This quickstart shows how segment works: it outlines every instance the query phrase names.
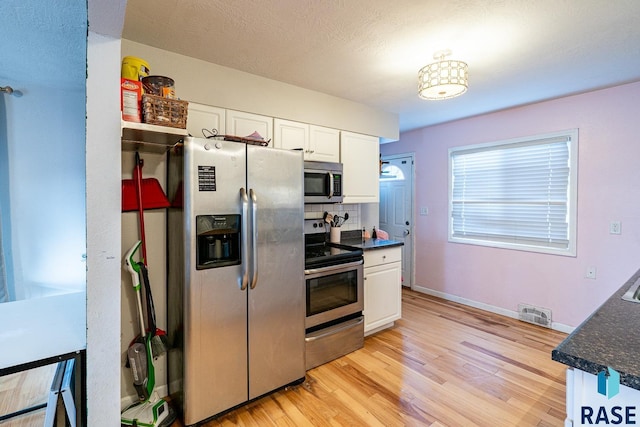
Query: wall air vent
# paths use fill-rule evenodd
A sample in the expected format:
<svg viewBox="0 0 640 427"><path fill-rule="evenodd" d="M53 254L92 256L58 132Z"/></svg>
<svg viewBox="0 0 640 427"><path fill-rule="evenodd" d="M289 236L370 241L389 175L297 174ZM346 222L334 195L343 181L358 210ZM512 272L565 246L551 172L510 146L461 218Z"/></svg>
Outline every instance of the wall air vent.
<svg viewBox="0 0 640 427"><path fill-rule="evenodd" d="M550 328L552 324L551 315L551 310L526 304L518 304L518 318L523 321L545 327Z"/></svg>

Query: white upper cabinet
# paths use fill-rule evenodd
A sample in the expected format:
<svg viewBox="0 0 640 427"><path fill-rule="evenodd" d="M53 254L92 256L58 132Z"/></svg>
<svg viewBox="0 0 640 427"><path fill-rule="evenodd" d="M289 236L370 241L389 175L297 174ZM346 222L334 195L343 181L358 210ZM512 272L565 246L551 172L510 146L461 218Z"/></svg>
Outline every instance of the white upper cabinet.
<svg viewBox="0 0 640 427"><path fill-rule="evenodd" d="M304 123L275 118L274 121L274 147L293 150L295 149L304 150L304 158L307 159L307 154L309 143L309 125Z"/></svg>
<svg viewBox="0 0 640 427"><path fill-rule="evenodd" d="M304 159L307 160L329 162L339 162L340 133L339 130L276 118L274 121L274 146L278 148L291 149L302 149L304 152Z"/></svg>
<svg viewBox="0 0 640 427"><path fill-rule="evenodd" d="M221 135L225 135L225 109L206 105L189 102L188 108L187 129L190 135L196 137L206 137L216 133Z"/></svg>
<svg viewBox="0 0 640 427"><path fill-rule="evenodd" d="M266 141L270 141L268 146L273 147L273 118L265 116L249 113L231 110L226 110L226 127L225 134L242 137L247 137L256 132Z"/></svg>
<svg viewBox="0 0 640 427"><path fill-rule="evenodd" d="M335 129L312 125L310 125L309 130L310 139L309 144L309 155L305 155L305 159L309 160L329 162L340 162L340 131Z"/></svg>
<svg viewBox="0 0 640 427"><path fill-rule="evenodd" d="M370 136L342 131L340 145L340 159L343 164L343 190L344 198L343 203L375 203L379 202L379 138Z"/></svg>

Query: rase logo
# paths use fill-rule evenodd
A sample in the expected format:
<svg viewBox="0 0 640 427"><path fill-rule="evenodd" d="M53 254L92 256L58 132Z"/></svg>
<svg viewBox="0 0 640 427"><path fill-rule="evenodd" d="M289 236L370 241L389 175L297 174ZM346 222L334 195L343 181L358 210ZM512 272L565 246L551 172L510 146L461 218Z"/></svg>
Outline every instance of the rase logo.
<svg viewBox="0 0 640 427"><path fill-rule="evenodd" d="M620 375L617 371L610 367L607 368L607 369L600 372L597 377L597 389L598 393L605 396L609 399L615 396L619 393L620 379Z"/></svg>
<svg viewBox="0 0 640 427"><path fill-rule="evenodd" d="M587 406L581 406L581 425L636 425L636 406L601 406L597 407ZM620 374L614 368L609 367L597 374L597 392L602 395L610 399L616 396L620 391Z"/></svg>

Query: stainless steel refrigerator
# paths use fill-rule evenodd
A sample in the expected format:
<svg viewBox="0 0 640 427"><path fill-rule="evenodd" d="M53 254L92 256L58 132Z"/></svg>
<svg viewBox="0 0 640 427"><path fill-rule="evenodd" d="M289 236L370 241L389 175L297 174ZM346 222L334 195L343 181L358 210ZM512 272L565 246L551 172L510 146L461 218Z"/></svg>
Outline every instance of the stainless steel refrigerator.
<svg viewBox="0 0 640 427"><path fill-rule="evenodd" d="M168 157L167 190L173 203L168 213L167 241L168 281L167 307L169 336L174 341L168 357L169 392L181 411L186 426L194 424L288 384L304 380L304 235L303 156L301 151L280 150L235 142L188 137L182 146L172 148Z"/></svg>

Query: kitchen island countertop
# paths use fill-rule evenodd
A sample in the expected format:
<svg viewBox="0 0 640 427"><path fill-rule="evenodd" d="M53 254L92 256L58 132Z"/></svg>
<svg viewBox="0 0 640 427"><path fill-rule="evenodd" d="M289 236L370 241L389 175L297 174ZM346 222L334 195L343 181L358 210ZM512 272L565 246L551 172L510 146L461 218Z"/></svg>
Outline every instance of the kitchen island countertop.
<svg viewBox="0 0 640 427"><path fill-rule="evenodd" d="M620 373L620 383L640 391L640 303L626 301L621 299L627 290L640 276L640 269L635 274L579 326L561 343L552 352L552 359L569 366L591 374L596 375L607 367L611 367Z"/></svg>

